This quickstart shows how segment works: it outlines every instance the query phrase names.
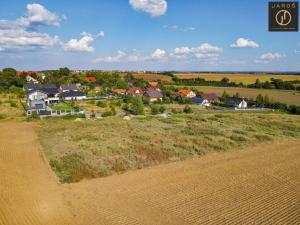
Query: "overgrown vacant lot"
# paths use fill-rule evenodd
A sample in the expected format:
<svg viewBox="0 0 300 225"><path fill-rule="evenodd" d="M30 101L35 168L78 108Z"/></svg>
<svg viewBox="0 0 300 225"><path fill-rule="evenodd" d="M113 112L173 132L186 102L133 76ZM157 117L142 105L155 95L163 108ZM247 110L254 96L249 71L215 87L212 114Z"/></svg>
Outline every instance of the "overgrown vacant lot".
<svg viewBox="0 0 300 225"><path fill-rule="evenodd" d="M285 114L257 113L250 114L246 113L200 113L196 115L174 115L168 118L154 117L135 118L130 121L125 121L116 117L95 121L83 121L79 122L54 118L41 121L37 130L41 142L52 167L63 182L76 182L86 178L106 176L116 173L121 173L128 170L137 169L168 162L181 160L195 156L200 156L212 152L223 152L231 149L240 148L273 141L279 141L284 138L300 138L300 117Z"/></svg>
<svg viewBox="0 0 300 225"><path fill-rule="evenodd" d="M183 79L199 78L203 78L207 80L212 80L219 81L223 78L226 77L230 79L230 81L236 82L237 83L242 82L245 84L250 84L255 83L255 80L258 79L263 82L268 81L272 78L281 79L285 81L300 80L300 75L296 75L266 74L217 74L193 73L176 73L175 75L180 78Z"/></svg>
<svg viewBox="0 0 300 225"><path fill-rule="evenodd" d="M24 111L19 101L19 98L12 94L8 94L2 93L0 95L0 120L4 120L4 119L8 120L9 119L18 120L22 120L24 116Z"/></svg>

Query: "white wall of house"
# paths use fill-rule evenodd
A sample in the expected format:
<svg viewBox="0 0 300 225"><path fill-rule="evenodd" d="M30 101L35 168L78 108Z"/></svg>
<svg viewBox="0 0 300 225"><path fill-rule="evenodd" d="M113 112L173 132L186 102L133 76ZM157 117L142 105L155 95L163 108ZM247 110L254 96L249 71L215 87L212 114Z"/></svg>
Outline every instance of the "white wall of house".
<svg viewBox="0 0 300 225"><path fill-rule="evenodd" d="M28 99L33 100L40 100L47 99L47 94L43 92L39 91L36 91L28 95Z"/></svg>
<svg viewBox="0 0 300 225"><path fill-rule="evenodd" d="M189 98L197 97L196 96L196 94L192 91L190 91L187 96Z"/></svg>
<svg viewBox="0 0 300 225"><path fill-rule="evenodd" d="M63 99L68 101L73 100L82 100L86 99L86 96L79 96L75 97L64 97Z"/></svg>
<svg viewBox="0 0 300 225"><path fill-rule="evenodd" d="M243 100L239 103L238 107L239 109L243 109L247 108L247 102L244 100Z"/></svg>
<svg viewBox="0 0 300 225"><path fill-rule="evenodd" d="M206 99L205 98L201 104L202 106L209 107L211 106L210 102Z"/></svg>

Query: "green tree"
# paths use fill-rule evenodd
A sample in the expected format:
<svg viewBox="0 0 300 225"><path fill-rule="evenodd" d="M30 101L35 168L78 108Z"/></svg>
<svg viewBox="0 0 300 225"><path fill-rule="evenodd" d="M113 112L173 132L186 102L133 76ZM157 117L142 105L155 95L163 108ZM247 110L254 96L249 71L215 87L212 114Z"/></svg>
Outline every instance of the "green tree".
<svg viewBox="0 0 300 225"><path fill-rule="evenodd" d="M222 93L222 98L224 99L230 97L228 93L225 91Z"/></svg>
<svg viewBox="0 0 300 225"><path fill-rule="evenodd" d="M137 97L133 97L132 100L132 113L135 115L144 115L144 106L142 98L139 96L135 96Z"/></svg>
<svg viewBox="0 0 300 225"><path fill-rule="evenodd" d="M237 98L241 98L241 97L239 93L240 92L236 92L236 93L233 97Z"/></svg>
<svg viewBox="0 0 300 225"><path fill-rule="evenodd" d="M270 106L270 100L268 95L265 95L264 98L264 105L268 106L269 104Z"/></svg>
<svg viewBox="0 0 300 225"><path fill-rule="evenodd" d="M256 102L257 106L261 106L260 107L264 105L264 98L260 93L256 98Z"/></svg>

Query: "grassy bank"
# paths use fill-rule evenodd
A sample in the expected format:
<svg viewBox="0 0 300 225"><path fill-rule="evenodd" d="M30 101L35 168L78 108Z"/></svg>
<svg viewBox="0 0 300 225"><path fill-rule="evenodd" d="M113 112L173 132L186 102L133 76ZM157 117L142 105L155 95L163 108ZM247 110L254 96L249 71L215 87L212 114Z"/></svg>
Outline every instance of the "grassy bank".
<svg viewBox="0 0 300 225"><path fill-rule="evenodd" d="M156 117L137 117L129 121L125 121L118 117L108 118L98 121L82 121L66 120L54 118L41 121L40 126L37 130L39 138L52 167L62 182L76 182L86 178L101 177L136 169L140 169L146 167L168 162L182 160L195 156L200 156L212 152L222 152L237 148L242 148L267 142L278 140L282 138L300 138L300 117L285 114L263 113L203 113L191 115L178 114L168 118Z"/></svg>

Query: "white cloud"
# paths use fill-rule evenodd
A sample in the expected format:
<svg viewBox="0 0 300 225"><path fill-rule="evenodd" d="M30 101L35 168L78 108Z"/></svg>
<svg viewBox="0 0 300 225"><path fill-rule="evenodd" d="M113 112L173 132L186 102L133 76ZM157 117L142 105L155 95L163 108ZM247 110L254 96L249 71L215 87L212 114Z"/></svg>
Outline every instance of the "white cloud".
<svg viewBox="0 0 300 225"><path fill-rule="evenodd" d="M0 20L0 47L1 51L23 49L29 49L31 50L39 48L48 48L54 45L59 43L59 38L56 36L52 37L48 34L39 32L37 29L38 26L59 26L60 22L63 19L56 14L49 11L46 8L39 4L27 4L27 12L21 17L14 20Z"/></svg>
<svg viewBox="0 0 300 225"><path fill-rule="evenodd" d="M242 38L238 38L235 43L231 44L230 47L233 48L258 48L259 46L259 44L254 42L255 41L252 41L248 39Z"/></svg>
<svg viewBox="0 0 300 225"><path fill-rule="evenodd" d="M176 48L170 53L163 49L158 48L154 50L154 52L150 55L143 55L135 49L130 53L126 53L120 50L119 50L117 54L113 56L100 57L93 60L94 63L102 62L109 63L116 63L123 62L121 63L132 62L148 62L161 61L168 62L174 61L174 59L183 61L184 60L199 60L203 62L216 62L220 54L223 50L222 48L208 44L209 43L204 43L197 47L182 47Z"/></svg>
<svg viewBox="0 0 300 225"><path fill-rule="evenodd" d="M181 28L181 27L177 25L173 25L169 26L167 25L162 26L163 29L173 30L173 31L188 32L194 31L197 29L194 27L190 26L183 28Z"/></svg>
<svg viewBox="0 0 300 225"><path fill-rule="evenodd" d="M154 17L161 16L165 14L167 10L167 1L165 0L129 0L129 2L133 9L143 11L150 14L150 15Z"/></svg>
<svg viewBox="0 0 300 225"><path fill-rule="evenodd" d="M217 60L220 54L223 50L222 48L208 44L209 43L204 43L197 47L181 47L175 48L171 54L170 53L170 57L177 59L189 59L194 58L199 59L205 61L213 61Z"/></svg>
<svg viewBox="0 0 300 225"><path fill-rule="evenodd" d="M127 54L124 52L120 50L118 50L117 55L114 56L100 57L93 60L94 63L102 62L111 63L120 62L121 59L124 59Z"/></svg>
<svg viewBox="0 0 300 225"><path fill-rule="evenodd" d="M95 36L100 37L104 37L105 36L105 32L102 31L100 32Z"/></svg>
<svg viewBox="0 0 300 225"><path fill-rule="evenodd" d="M255 60L256 63L269 63L273 61L279 60L286 57L286 55L278 53L264 53L266 54L262 54L259 58L260 59Z"/></svg>
<svg viewBox="0 0 300 225"><path fill-rule="evenodd" d="M187 32L191 31L195 31L197 29L194 27L186 27L183 31Z"/></svg>
<svg viewBox="0 0 300 225"><path fill-rule="evenodd" d="M159 60L159 59L163 59L166 55L166 51L158 48L159 49L156 49L152 55L152 59Z"/></svg>
<svg viewBox="0 0 300 225"><path fill-rule="evenodd" d="M84 52L92 52L95 50L94 47L93 47L89 45L94 42L96 37L97 38L100 37L104 37L104 32L101 32L94 36L92 34L85 32L80 33L81 37L80 39L72 39L62 45L62 46L65 51Z"/></svg>
<svg viewBox="0 0 300 225"><path fill-rule="evenodd" d="M62 19L66 19L66 17L65 16L61 17L56 14L49 11L43 6L39 4L28 4L27 7L27 12L25 15L24 19L28 21L30 25L44 25L55 26L59 26Z"/></svg>

